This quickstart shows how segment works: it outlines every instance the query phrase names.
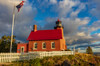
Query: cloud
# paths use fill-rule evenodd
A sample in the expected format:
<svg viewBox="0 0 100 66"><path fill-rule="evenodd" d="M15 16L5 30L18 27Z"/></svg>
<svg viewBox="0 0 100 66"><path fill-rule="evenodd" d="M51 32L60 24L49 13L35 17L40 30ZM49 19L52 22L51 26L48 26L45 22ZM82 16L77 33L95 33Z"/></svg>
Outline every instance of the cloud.
<svg viewBox="0 0 100 66"><path fill-rule="evenodd" d="M79 18L78 15L82 10L86 9L86 3L82 3L78 0L58 0L60 1L56 0L35 0L37 1L33 0L34 1L30 2L26 0L26 1L23 7L22 7L20 12L18 13L17 14L17 9L16 9L15 26L14 30L14 34L18 40L18 41L22 40L20 41L26 41L26 37L27 38L29 34L32 29L32 25L35 24L39 25L38 26L38 29L54 29L55 23L55 21L59 18L61 20L64 27L64 34L66 41L67 44L82 44L92 42L99 41L99 34L97 35L98 34L91 35L91 32L98 30L100 28L99 25L100 21L95 21L97 22L92 23L92 25L88 26L89 21L90 23L90 19L89 17ZM1 35L5 34L9 35L11 32L12 16L13 7L11 3L7 1L10 1L8 0L1 0L0 3L0 35L3 36ZM57 16L55 17L47 16L46 14L46 16L43 21L41 19L42 23L44 20L44 23L40 24L40 23L34 20L34 18L39 12L47 14L46 13L48 11L49 11L53 13L56 13ZM16 0L16 4L18 2L20 2ZM78 8L73 8L76 7ZM91 9L93 9L92 7ZM95 11L94 13L96 13ZM97 38L98 36L98 40Z"/></svg>
<svg viewBox="0 0 100 66"><path fill-rule="evenodd" d="M61 18L60 20L61 20L64 27L64 35L66 40L66 43L73 43L74 42L75 43L75 40L77 43L79 43L79 41L81 41L81 43L85 43L85 39L86 39L86 43L87 43L87 39L91 38L91 36L89 34L84 31L81 31L81 26L87 25L90 20L89 18L86 17L86 18L75 18L75 19L72 19L72 18ZM46 18L45 22L46 21L46 23L42 29L54 29L55 26L56 26L55 21L57 21L57 18L51 18L50 16L49 18ZM90 41L88 40L88 42ZM80 30L79 27L80 27ZM81 39L81 40L80 40Z"/></svg>
<svg viewBox="0 0 100 66"><path fill-rule="evenodd" d="M82 26L87 25L90 19L86 17L86 18L83 19L79 18L71 19L73 18L62 18L62 20L64 28L64 32L65 38L67 43L74 43L72 42L76 43L75 42L79 43L79 41L81 41L85 43L84 40L85 42L85 38L86 39L90 38L90 35L86 33L86 32L81 30ZM86 41L86 42L87 42L88 41Z"/></svg>
<svg viewBox="0 0 100 66"><path fill-rule="evenodd" d="M81 2L77 10L76 8L76 11L72 11L70 15L70 17L75 18L73 17L77 17L80 12L81 11L85 9L86 8L86 4L82 3Z"/></svg>
<svg viewBox="0 0 100 66"><path fill-rule="evenodd" d="M96 33L91 36L95 39L93 40L98 40L99 42L100 38L100 33Z"/></svg>
<svg viewBox="0 0 100 66"><path fill-rule="evenodd" d="M99 14L100 10L100 0L90 0L88 3L88 4L90 11L91 14L99 19L100 19L100 15L99 17L100 13Z"/></svg>
<svg viewBox="0 0 100 66"><path fill-rule="evenodd" d="M94 31L98 31L96 30L100 29L99 23L100 25L100 20L99 20L94 22L90 25L86 25L82 27L83 28L81 29L85 31L86 29L88 33L90 33Z"/></svg>
<svg viewBox="0 0 100 66"><path fill-rule="evenodd" d="M56 10L54 9L57 13L58 11L59 17L66 17L68 13L70 13L72 11L72 7L77 6L79 3L79 1L67 0L61 0L63 1L59 1L58 5L57 3L55 7L56 7Z"/></svg>
<svg viewBox="0 0 100 66"><path fill-rule="evenodd" d="M82 27L87 25L88 24L90 20L89 17L79 18L78 19L78 15L80 12L81 11L86 8L86 4L85 3L81 3L81 2L77 0L78 1L68 0L62 0L60 1L56 2L58 3L53 4L51 9L53 9L50 11L56 12L58 15L58 17L53 17L55 18L49 17L48 16L45 20L46 23L42 29L53 29L55 25L55 22L58 18L59 17L62 22L62 23L64 27L64 35L67 43L76 43L74 44L79 43L85 43L90 42L90 38L91 38L90 34L85 31L86 30L82 31L83 30ZM77 6L78 8L75 9L77 10L72 10L74 9L72 8ZM66 17L69 13L70 17ZM41 7L43 7L42 5ZM82 35L79 35L80 34Z"/></svg>
<svg viewBox="0 0 100 66"><path fill-rule="evenodd" d="M85 36L85 33L84 32L80 32L80 34L78 31L77 36Z"/></svg>
<svg viewBox="0 0 100 66"><path fill-rule="evenodd" d="M18 40L24 40L25 41L29 34L31 30L30 25L31 27L31 23L33 21L35 22L33 23L32 24L36 23L37 22L33 20L33 19L37 12L37 9L34 7L32 7L32 4L31 4L26 0L24 6L21 8L20 13L19 11L18 13L16 8L15 19L14 34ZM8 35L12 35L10 34L11 32L11 28L12 20L13 6L12 1L7 0L5 1L6 0L1 0L0 3L0 33L1 37L3 34ZM17 1L17 0L13 2L15 3L19 2Z"/></svg>
<svg viewBox="0 0 100 66"><path fill-rule="evenodd" d="M56 4L57 2L57 0L51 0L50 1L52 4Z"/></svg>

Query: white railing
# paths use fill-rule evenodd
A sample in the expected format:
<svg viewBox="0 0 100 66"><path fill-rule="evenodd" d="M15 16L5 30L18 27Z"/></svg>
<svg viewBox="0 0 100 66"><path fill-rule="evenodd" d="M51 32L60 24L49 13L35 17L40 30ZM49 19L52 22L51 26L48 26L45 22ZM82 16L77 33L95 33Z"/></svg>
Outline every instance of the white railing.
<svg viewBox="0 0 100 66"><path fill-rule="evenodd" d="M44 51L46 52L35 52L23 53L24 54L18 53L0 53L0 63L9 62L23 60L28 60L38 58L42 58L48 56L57 56L68 55L72 55L76 54L72 51L54 51L48 52Z"/></svg>

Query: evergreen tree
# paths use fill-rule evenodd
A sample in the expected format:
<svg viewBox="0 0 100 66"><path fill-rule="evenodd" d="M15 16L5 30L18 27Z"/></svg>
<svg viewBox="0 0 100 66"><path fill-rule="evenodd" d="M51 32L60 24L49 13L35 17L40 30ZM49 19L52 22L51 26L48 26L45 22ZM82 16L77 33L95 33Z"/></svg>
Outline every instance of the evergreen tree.
<svg viewBox="0 0 100 66"><path fill-rule="evenodd" d="M11 38L10 36L5 36L5 35L1 37L0 42L0 52L9 52L10 50ZM17 40L13 39L15 38L15 35L13 38L12 50L14 52L16 52L17 48L17 44L14 42Z"/></svg>
<svg viewBox="0 0 100 66"><path fill-rule="evenodd" d="M93 53L92 49L89 45L87 49L86 48L86 53L89 54L93 54Z"/></svg>

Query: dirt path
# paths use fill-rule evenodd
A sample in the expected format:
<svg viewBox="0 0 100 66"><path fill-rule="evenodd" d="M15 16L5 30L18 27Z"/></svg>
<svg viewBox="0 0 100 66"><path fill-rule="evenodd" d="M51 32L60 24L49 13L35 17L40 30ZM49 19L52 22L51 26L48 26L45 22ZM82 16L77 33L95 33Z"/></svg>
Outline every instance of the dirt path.
<svg viewBox="0 0 100 66"><path fill-rule="evenodd" d="M7 65L7 66L12 64L14 63L0 63L0 66L2 66Z"/></svg>

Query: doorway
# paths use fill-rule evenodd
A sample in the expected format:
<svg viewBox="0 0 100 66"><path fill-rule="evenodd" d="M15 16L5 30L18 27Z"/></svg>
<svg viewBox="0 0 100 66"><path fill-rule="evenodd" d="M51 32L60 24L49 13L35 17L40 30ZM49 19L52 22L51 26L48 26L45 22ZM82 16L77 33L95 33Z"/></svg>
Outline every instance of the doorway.
<svg viewBox="0 0 100 66"><path fill-rule="evenodd" d="M21 53L24 53L24 47L21 47Z"/></svg>

